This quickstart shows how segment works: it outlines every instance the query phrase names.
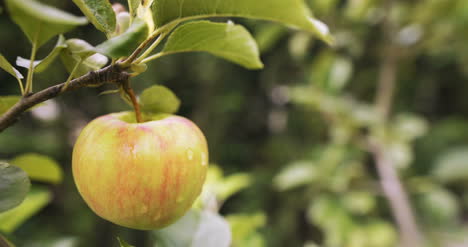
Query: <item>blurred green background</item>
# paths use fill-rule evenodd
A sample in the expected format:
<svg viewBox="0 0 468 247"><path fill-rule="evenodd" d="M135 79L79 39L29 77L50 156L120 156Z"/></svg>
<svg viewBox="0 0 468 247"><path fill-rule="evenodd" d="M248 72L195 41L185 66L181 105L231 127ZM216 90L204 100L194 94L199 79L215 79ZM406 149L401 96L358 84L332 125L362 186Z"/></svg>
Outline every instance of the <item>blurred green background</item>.
<svg viewBox="0 0 468 247"><path fill-rule="evenodd" d="M183 102L178 114L192 119L203 130L209 143L210 161L218 165L226 175L244 173L250 177L250 185L225 201L220 212L237 218L229 220L235 233L233 246L287 246L376 247L397 246L397 229L387 202L380 191L372 156L354 140L380 123L373 108L380 65L385 55L384 50L389 41L383 34L382 21L387 9L383 0L308 0L315 15L329 26L336 39L335 47L329 47L308 34L268 22L232 19L243 24L253 33L259 44L265 69L253 72L206 54L182 54L165 57L150 64L149 70L133 80L132 84L138 93L150 85L162 84L173 90ZM397 87L392 118L386 124L385 136L388 149L396 161L399 173L408 192L420 226L431 246L468 246L468 226L466 216L468 212L468 104L468 36L464 32L468 27L468 2L464 0L396 0L389 17L396 27L392 36L397 56ZM145 232L129 230L104 221L90 211L78 194L71 175L71 155L73 144L81 127L96 117L107 113L131 109L116 95L98 95L106 89L94 88L68 93L23 116L17 124L0 134L0 158L5 159L32 152L47 155L58 161L63 169L65 178L60 185L46 185L54 192L51 203L7 237L20 246L117 246L116 235L137 246L152 246L152 236ZM0 52L10 61L15 61L17 56L28 57L31 48L20 29L10 20L2 2L0 16ZM65 80L68 74L59 60L46 71L35 76L35 91ZM65 34L66 38L79 37L96 46L105 39L104 35L89 25ZM0 71L0 95L19 94L16 81L5 72ZM50 0L45 2L77 15L82 15L71 1ZM39 58L51 50L56 41L51 41L39 51ZM259 231L254 234L237 232L244 228Z"/></svg>

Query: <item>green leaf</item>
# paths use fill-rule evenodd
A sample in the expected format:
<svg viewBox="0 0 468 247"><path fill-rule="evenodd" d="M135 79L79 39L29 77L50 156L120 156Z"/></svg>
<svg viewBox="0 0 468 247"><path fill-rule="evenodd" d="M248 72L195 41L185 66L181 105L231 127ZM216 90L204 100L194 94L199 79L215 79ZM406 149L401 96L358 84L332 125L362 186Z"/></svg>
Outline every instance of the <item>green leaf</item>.
<svg viewBox="0 0 468 247"><path fill-rule="evenodd" d="M423 118L413 114L405 113L401 113L396 116L395 123L393 127L395 134L397 134L399 138L405 141L411 141L426 134L428 129L428 124Z"/></svg>
<svg viewBox="0 0 468 247"><path fill-rule="evenodd" d="M8 62L4 56L0 54L0 68L1 68L13 76L19 81L24 78L23 77L21 73L17 70Z"/></svg>
<svg viewBox="0 0 468 247"><path fill-rule="evenodd" d="M67 44L65 43L65 39L63 35L60 35L56 45L50 53L42 60L36 60L34 63L35 70L33 71L36 73L40 73L46 70L49 66L56 58L64 48L67 48ZM19 57L17 57L16 64L21 67L29 69L30 61L30 60L25 58Z"/></svg>
<svg viewBox="0 0 468 247"><path fill-rule="evenodd" d="M203 18L219 16L225 16L242 17L274 21L283 23L290 26L313 32L326 42L332 42L332 38L330 34L327 26L323 23L313 18L312 14L303 0L255 0L225 0L221 1L217 0L186 0L182 1L166 0L155 0L152 6L153 16L157 28L174 21L179 22L190 19Z"/></svg>
<svg viewBox="0 0 468 247"><path fill-rule="evenodd" d="M375 195L372 194L368 192L362 191L348 191L343 197L342 199L346 209L355 214L356 214L364 215L372 213L370 212L375 209L377 204Z"/></svg>
<svg viewBox="0 0 468 247"><path fill-rule="evenodd" d="M136 16L137 10L140 5L142 1L143 0L128 0L128 2L129 12L132 18Z"/></svg>
<svg viewBox="0 0 468 247"><path fill-rule="evenodd" d="M458 147L460 148L453 149L441 155L436 161L434 169L432 173L435 177L441 181L446 182L458 182L467 181L468 177L468 147Z"/></svg>
<svg viewBox="0 0 468 247"><path fill-rule="evenodd" d="M251 178L248 174L242 173L237 173L239 174L234 174L229 176L225 178L221 185L217 189L217 196L218 200L223 201L227 200L228 198L246 188L251 184Z"/></svg>
<svg viewBox="0 0 468 247"><path fill-rule="evenodd" d="M0 115L2 115L6 112L18 102L21 98L21 96L0 96Z"/></svg>
<svg viewBox="0 0 468 247"><path fill-rule="evenodd" d="M19 167L23 169L28 175L31 179L42 182L46 182L56 184L61 183L63 176L62 171L58 163L47 156L31 153L28 154L20 155L11 160L10 159L10 163Z"/></svg>
<svg viewBox="0 0 468 247"><path fill-rule="evenodd" d="M194 51L211 53L216 56L221 57L250 69L259 69L264 67L260 60L258 47L254 39L248 31L243 26L230 23L217 23L206 21L188 22L177 28L170 36L162 52L166 54L181 52L189 52Z"/></svg>
<svg viewBox="0 0 468 247"><path fill-rule="evenodd" d="M154 232L156 239L156 245L159 247L171 247L175 246L180 247L226 247L230 246L231 240L231 233L229 225L221 216L209 211L204 211L200 212L195 210L190 210L189 212L174 224L166 228Z"/></svg>
<svg viewBox="0 0 468 247"><path fill-rule="evenodd" d="M85 59L81 63L77 69L74 74L74 78L84 75L89 72L97 70L101 68L106 65L108 61L107 57L101 54L97 53L90 56ZM60 56L61 59L68 72L72 73L71 72L73 69L82 59L81 57L74 54L73 51L67 48L61 51Z"/></svg>
<svg viewBox="0 0 468 247"><path fill-rule="evenodd" d="M50 53L42 60L39 63L35 68L35 73L40 73L46 70L49 66L57 57L63 49L67 48L67 44L65 43L65 39L63 35L60 35L56 45Z"/></svg>
<svg viewBox="0 0 468 247"><path fill-rule="evenodd" d="M256 213L252 214L240 214L228 215L226 218L229 223L231 227L232 231L233 246L240 246L253 247L266 246L264 242L263 236L258 233L257 229L264 226L266 223L266 218L265 214L261 213Z"/></svg>
<svg viewBox="0 0 468 247"><path fill-rule="evenodd" d="M26 173L21 168L5 163L0 163L0 212L6 211L19 205L25 198L30 188L30 182L28 178Z"/></svg>
<svg viewBox="0 0 468 247"><path fill-rule="evenodd" d="M393 225L387 222L383 221L376 221L367 225L366 227L368 246L385 246L389 247L392 246L396 246L398 239L398 235Z"/></svg>
<svg viewBox="0 0 468 247"><path fill-rule="evenodd" d="M11 17L15 23L19 25L32 44L36 44L38 48L53 37L59 34L64 33L78 26L87 24L86 18L82 17L77 17L50 6L46 5L35 0L5 0L10 13Z"/></svg>
<svg viewBox="0 0 468 247"><path fill-rule="evenodd" d="M207 174L206 180L203 188L202 193L198 199L195 204L196 206L205 205L203 206L209 205L214 198L217 202L221 203L233 195L239 192L249 186L252 182L251 176L245 173L236 173L226 177L224 177L223 172L218 166L214 165L210 165Z"/></svg>
<svg viewBox="0 0 468 247"><path fill-rule="evenodd" d="M292 189L297 187L309 184L313 182L320 176L314 163L309 161L298 161L289 165L276 176L273 181L275 187L281 191Z"/></svg>
<svg viewBox="0 0 468 247"><path fill-rule="evenodd" d="M114 32L116 27L116 16L111 4L110 4L109 0L72 0L80 9L83 13L94 26L99 30L107 34L110 34Z"/></svg>
<svg viewBox="0 0 468 247"><path fill-rule="evenodd" d="M134 247L134 246L129 244L124 240L118 237L117 237L120 247Z"/></svg>
<svg viewBox="0 0 468 247"><path fill-rule="evenodd" d="M70 39L66 41L67 48L70 53L74 56L76 56L80 58L80 59L84 59L96 53L95 49L92 45L85 41L81 39Z"/></svg>
<svg viewBox="0 0 468 247"><path fill-rule="evenodd" d="M118 58L127 56L131 54L138 46L148 35L148 27L146 23L140 19L135 19L132 24L127 31L122 34L111 39L97 46L96 49L101 53L113 58Z"/></svg>
<svg viewBox="0 0 468 247"><path fill-rule="evenodd" d="M11 233L24 222L35 214L48 204L51 200L52 196L50 192L46 189L32 187L31 191L27 195L24 201L17 207L9 210L0 214L0 231L7 233Z"/></svg>
<svg viewBox="0 0 468 247"><path fill-rule="evenodd" d="M461 208L457 199L457 196L452 192L442 187L437 186L424 193L419 196L416 201L417 211L422 217L427 224L432 226L442 228L446 227L450 225L455 225L461 216Z"/></svg>
<svg viewBox="0 0 468 247"><path fill-rule="evenodd" d="M152 113L167 113L172 114L177 112L179 108L180 104L180 100L178 98L171 90L164 86L157 85L146 89L143 91L140 97L140 102L143 112Z"/></svg>
<svg viewBox="0 0 468 247"><path fill-rule="evenodd" d="M346 211L339 199L335 196L331 196L328 194L322 194L312 200L307 212L307 216L310 223L317 225L324 231L325 238L324 242L328 243L331 246L346 246L346 236L350 234L354 224L352 216Z"/></svg>

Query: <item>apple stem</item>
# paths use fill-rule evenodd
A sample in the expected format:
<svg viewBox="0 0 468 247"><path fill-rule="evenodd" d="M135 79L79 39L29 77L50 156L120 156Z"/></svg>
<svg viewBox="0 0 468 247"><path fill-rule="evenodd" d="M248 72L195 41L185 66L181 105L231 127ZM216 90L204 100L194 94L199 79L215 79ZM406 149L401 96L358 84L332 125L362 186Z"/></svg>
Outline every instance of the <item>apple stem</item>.
<svg viewBox="0 0 468 247"><path fill-rule="evenodd" d="M138 123L142 123L143 122L142 113L141 115L140 105L139 105L135 94L133 90L130 85L129 80L126 80L123 84L123 88L126 93L129 97L131 101L134 108L136 119L136 120Z"/></svg>

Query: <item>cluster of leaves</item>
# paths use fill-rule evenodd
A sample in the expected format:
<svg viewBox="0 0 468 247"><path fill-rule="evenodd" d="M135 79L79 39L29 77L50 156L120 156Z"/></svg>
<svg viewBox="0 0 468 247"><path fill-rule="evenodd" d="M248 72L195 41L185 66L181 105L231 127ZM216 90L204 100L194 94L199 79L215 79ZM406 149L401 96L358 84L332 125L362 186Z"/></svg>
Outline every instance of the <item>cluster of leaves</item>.
<svg viewBox="0 0 468 247"><path fill-rule="evenodd" d="M368 169L369 140L384 143L385 155L392 158L393 164L403 178L418 217L424 225L425 233L435 246L443 246L454 241L457 234L463 234L458 231L448 234L449 229L463 229L467 227L460 221L462 198L456 195L448 186L463 186L466 179L467 150L465 146L455 147L440 154L432 163L431 167L423 173L414 173L410 166L415 160L414 141L427 133L428 125L423 118L407 113L400 113L384 124L379 118L373 106L357 101L342 92L330 90L330 85L324 86L307 85L291 88L291 98L294 103L302 105L315 112L319 112L328 123L328 135L330 139L328 143L315 147L310 158L289 163L275 178L274 183L278 191L287 191L300 188L308 195L310 202L306 209L308 222L322 229L325 235L324 246L373 246L378 247L395 246L398 240L396 226L386 219L387 209L378 206L380 201L386 201L378 187L379 182L373 171ZM426 141L431 139L433 134L429 134ZM370 135L362 135L368 131Z"/></svg>
<svg viewBox="0 0 468 247"><path fill-rule="evenodd" d="M229 16L262 19L275 21L313 32L327 42L332 42L327 26L313 18L305 4L300 0L289 3L282 1L267 1L271 8L263 8L263 2L224 2L220 4L212 0L196 0L177 3L169 3L165 1L129 1L127 12L123 6L117 5L112 6L108 0L93 1L73 0L87 18L78 17L33 0L20 1L16 0L7 0L7 7L14 22L19 25L32 45L31 59L17 58L17 65L29 69L25 87L22 82L23 76L2 55L0 59L0 67L16 77L23 95L31 93L33 88L33 74L43 72L59 54L63 63L70 74L67 81L103 67L108 63L107 56L116 61L122 61L126 57L131 56L125 62L131 63L132 75L137 75L145 70L147 62L169 54L193 51L210 53L250 69L263 68L256 42L245 28L232 22L222 23L207 21L185 22L189 20L211 17L224 17ZM97 29L105 33L107 40L95 47L81 39L65 39L61 35L54 49L43 60L36 60L37 50L52 38L81 25L87 24L88 19ZM158 53L151 55L153 51L166 36L169 36L165 45ZM13 100L2 100L6 109L12 106ZM144 53L139 55L150 44Z"/></svg>
<svg viewBox="0 0 468 247"><path fill-rule="evenodd" d="M52 193L47 187L42 184L47 183L56 185L62 182L63 176L60 166L53 160L46 156L33 153L28 153L16 157L8 161L2 161L0 164L0 238L2 233L9 234L14 232L18 227L43 208L52 200ZM31 180L38 183L31 185Z"/></svg>
<svg viewBox="0 0 468 247"><path fill-rule="evenodd" d="M309 61L304 55L313 45L311 37L298 32L289 38L290 54L297 60L307 65L308 85L290 88L289 96L294 104L299 105L310 115L320 114L326 126L328 141L312 148L311 155L305 154L303 159L289 163L274 179L276 190L305 194L310 205L300 208L306 212L306 219L312 227L318 227L324 235L324 242L317 241L322 246L395 246L397 240L397 228L388 217L389 210L380 191L374 169L370 168L369 141L376 141L384 145L386 155L392 159L407 189L418 220L431 246L447 246L451 244L466 244L465 232L466 226L462 219L466 204L465 200L467 152L463 133L466 133L466 120L454 119L437 122L430 127L427 119L407 111L413 111L413 93L419 95L430 91L425 83L429 81L433 83L439 79L445 83L447 74L442 69L449 64L466 68L462 44L464 40L457 31L466 26L466 2L457 0L441 2L437 1L420 2L396 1L389 18L395 25L396 35L394 39L399 57L403 58L397 66L399 73L400 90L395 105L398 113L385 123L375 110L375 106L357 98L367 98L368 91L373 90L378 67L370 65L370 61L375 61L375 54L368 49L382 49L382 44L375 41L375 29L381 22L385 6L379 1L349 1L344 5L339 5L338 1L325 1L310 1L318 16L326 15L334 22L337 51L324 50ZM276 27L266 26L258 32L260 40L274 33L274 41L288 34L283 30L272 32ZM426 59L424 64L433 70L414 64L416 59ZM434 109L423 109L435 116ZM419 81L423 82L422 88L416 88ZM312 241L309 246L320 246ZM265 43L267 48L273 45ZM357 95L351 96L350 91Z"/></svg>

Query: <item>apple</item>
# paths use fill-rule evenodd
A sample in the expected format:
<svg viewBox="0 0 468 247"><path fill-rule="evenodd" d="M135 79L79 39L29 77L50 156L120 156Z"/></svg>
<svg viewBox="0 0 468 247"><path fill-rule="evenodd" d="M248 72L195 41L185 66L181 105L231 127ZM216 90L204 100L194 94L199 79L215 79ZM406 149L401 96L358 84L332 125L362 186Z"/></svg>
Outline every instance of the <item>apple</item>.
<svg viewBox="0 0 468 247"><path fill-rule="evenodd" d="M72 161L73 177L79 192L89 207L99 216L113 223L130 228L145 230L162 228L172 223L181 217L189 210L201 191L205 178L208 166L208 153L206 140L202 132L194 123L187 119L179 116L164 114L145 116L145 122L136 123L133 112L124 112L105 115L93 120L83 129L74 146Z"/></svg>

